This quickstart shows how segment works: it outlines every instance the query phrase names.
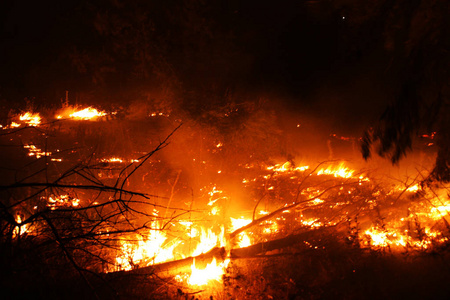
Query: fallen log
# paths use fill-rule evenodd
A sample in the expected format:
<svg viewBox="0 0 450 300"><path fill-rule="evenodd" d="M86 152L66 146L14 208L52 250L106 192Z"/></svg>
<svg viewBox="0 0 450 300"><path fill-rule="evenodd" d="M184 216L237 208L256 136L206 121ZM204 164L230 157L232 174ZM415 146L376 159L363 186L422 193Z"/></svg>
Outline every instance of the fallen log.
<svg viewBox="0 0 450 300"><path fill-rule="evenodd" d="M270 251L283 249L289 247L330 231L332 227L327 227L306 231L301 233L288 235L286 237L256 244L248 247L239 248L230 250L228 256L225 247L220 248L216 247L207 252L194 257L188 257L180 260L172 261L126 271L111 272L106 275L111 276L134 275L147 275L158 274L158 276L173 276L180 274L191 272L190 268L195 259L196 268L203 268L215 258L217 262L223 262L226 258L235 259L254 258L255 256L262 255Z"/></svg>
<svg viewBox="0 0 450 300"><path fill-rule="evenodd" d="M126 271L121 271L108 273L108 276L133 275L146 275L157 274L163 276L174 276L178 274L190 272L190 267L193 263L195 258L196 267L201 268L205 267L207 263L210 263L215 257L217 261L223 261L226 257L226 251L224 247L216 247L205 253L201 254L197 256L184 258L184 259L166 262L149 266Z"/></svg>
<svg viewBox="0 0 450 300"><path fill-rule="evenodd" d="M326 231L330 231L330 227L325 227L327 228L322 228L311 230L296 234L292 234L282 238L265 242L260 243L246 247L242 248L232 249L230 252L230 259L243 258L248 258L253 257L257 255L263 254L270 251L279 250L286 248L307 240L315 236L320 235L326 232Z"/></svg>

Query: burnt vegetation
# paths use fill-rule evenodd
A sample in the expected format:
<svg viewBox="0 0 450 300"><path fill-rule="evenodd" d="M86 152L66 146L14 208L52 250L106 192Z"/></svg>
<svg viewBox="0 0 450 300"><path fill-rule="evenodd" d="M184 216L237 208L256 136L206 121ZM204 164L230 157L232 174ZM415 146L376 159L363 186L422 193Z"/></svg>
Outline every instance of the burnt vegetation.
<svg viewBox="0 0 450 300"><path fill-rule="evenodd" d="M303 165L301 159L288 158L276 163L287 151L287 145L279 142L281 129L267 126L273 115L266 112L264 119L256 106L246 104L237 109L226 107L204 116L204 121L180 120L176 112L169 116L149 111L140 119L130 112L122 115L107 113L95 120L53 119L47 114L48 121L31 126L12 113L8 124L18 123L17 127L5 126L1 134L3 156L1 240L3 288L17 297L68 298L175 298L186 299L207 297L240 299L341 297L364 298L369 288L376 297L412 295L405 286L414 283L416 295L427 296L427 285L433 280L438 295L447 295L445 268L449 229L447 217L448 188L440 184L419 187L430 172L423 168L417 176L395 181L369 170L355 171L340 161L325 160L312 166ZM230 260L220 280L201 286L189 285L186 278L194 261L197 268L204 268L213 259L221 263ZM203 253L191 251L204 241L192 233L207 228L217 233L226 227L225 244L215 241ZM226 118L238 119L241 136L227 130ZM238 228L231 227L230 217L249 220ZM392 276L405 276L405 281L390 283L385 272ZM161 235L166 239L159 244L145 245ZM169 258L159 259L160 251L171 249ZM429 274L428 281L421 281L422 272ZM240 244L247 237L251 244ZM126 131L119 143L115 139ZM144 247L148 252L138 255Z"/></svg>
<svg viewBox="0 0 450 300"><path fill-rule="evenodd" d="M449 146L449 3L443 0L393 1L287 1L281 5L257 1L132 1L69 1L44 7L41 17L27 12L20 22L14 16L25 12L20 5L4 4L10 15L3 29L1 64L6 68L0 78L0 297L60 299L348 299L449 298ZM202 283L217 271L202 272L214 261L220 275ZM392 167L372 156L373 152L398 166ZM32 4L27 11L38 10L41 4Z"/></svg>

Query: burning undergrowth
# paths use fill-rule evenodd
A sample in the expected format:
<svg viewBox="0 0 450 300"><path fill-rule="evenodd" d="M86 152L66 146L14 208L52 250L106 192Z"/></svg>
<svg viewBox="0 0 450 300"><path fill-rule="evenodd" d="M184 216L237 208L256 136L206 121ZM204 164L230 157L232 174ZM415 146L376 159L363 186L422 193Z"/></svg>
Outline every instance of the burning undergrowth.
<svg viewBox="0 0 450 300"><path fill-rule="evenodd" d="M303 155L292 155L283 130L276 114L255 104L234 104L206 113L194 120L179 112L154 110L149 104L131 115L128 107L109 111L91 107L66 106L42 115L36 111L27 111L11 115L2 125L2 209L2 263L6 276L14 274L12 281L46 270L56 278L63 268L69 268L90 287L93 282L112 282L136 275L150 280L152 296L190 297L279 298L320 296L323 282L329 283L355 271L345 266L341 272L330 255L339 253L338 258L349 264L355 256L352 266L364 269L363 256L373 259L373 255L415 256L443 252L448 245L448 212L450 205L447 186L439 184L423 184L428 171L419 169L416 175L397 180L383 178L370 170L359 170L355 164L336 159L308 160ZM296 277L292 263L321 275L314 279L302 271ZM324 139L328 157L333 153L329 138L338 138L331 133ZM13 290L21 285L10 281ZM270 268L282 275L277 279ZM325 272L327 259L331 269ZM303 125L295 123L294 131ZM355 139L347 138L353 147Z"/></svg>

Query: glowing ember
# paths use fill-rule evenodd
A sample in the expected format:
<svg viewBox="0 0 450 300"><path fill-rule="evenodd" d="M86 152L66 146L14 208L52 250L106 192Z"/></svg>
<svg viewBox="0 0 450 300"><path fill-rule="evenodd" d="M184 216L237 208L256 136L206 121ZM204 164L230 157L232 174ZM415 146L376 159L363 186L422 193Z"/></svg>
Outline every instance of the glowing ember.
<svg viewBox="0 0 450 300"><path fill-rule="evenodd" d="M263 233L266 234L273 234L278 232L279 231L278 224L275 222L270 220L263 222Z"/></svg>
<svg viewBox="0 0 450 300"><path fill-rule="evenodd" d="M310 168L308 167L310 166L304 166L296 167L289 161L282 164L275 164L277 165L267 167L267 171L268 170L276 172L293 172L298 171L302 172Z"/></svg>
<svg viewBox="0 0 450 300"><path fill-rule="evenodd" d="M44 156L51 156L52 154L52 152L47 152L43 151L35 146L36 145L24 145L23 147L29 151L28 156L32 157L36 157L38 159Z"/></svg>
<svg viewBox="0 0 450 300"><path fill-rule="evenodd" d="M80 199L72 197L68 195L60 195L58 196L52 195L48 197L48 202L47 206L54 210L59 207L75 207L79 206L80 202Z"/></svg>
<svg viewBox="0 0 450 300"><path fill-rule="evenodd" d="M109 162L114 163L119 162L117 163L121 163L124 161L120 158L114 157L107 159L103 159L100 161L105 162Z"/></svg>

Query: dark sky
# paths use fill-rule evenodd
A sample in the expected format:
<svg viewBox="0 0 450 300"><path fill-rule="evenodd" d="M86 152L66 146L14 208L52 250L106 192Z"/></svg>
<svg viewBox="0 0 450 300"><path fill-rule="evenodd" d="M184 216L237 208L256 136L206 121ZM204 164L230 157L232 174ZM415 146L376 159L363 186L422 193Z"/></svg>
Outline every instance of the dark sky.
<svg viewBox="0 0 450 300"><path fill-rule="evenodd" d="M166 1L164 5L127 5L115 5L118 1L6 1L1 4L1 63L0 89L2 100L10 103L27 97L49 103L60 98L64 90L79 91L114 90L114 94L127 98L118 88L125 90L137 89L136 81L146 85L145 81L160 82L154 74L144 78L135 75L140 61L132 58L144 44L149 48L152 61L144 61L143 66L155 74L155 70L170 69L175 71L165 77L176 76L183 86L181 94L202 91L218 94L230 86L240 91L273 95L295 109L309 108L329 117L340 111L344 116L361 119L384 106L386 102L382 78L387 61L380 42L381 30L370 32L375 25L360 26L351 23L353 16L342 8L323 1L283 1L276 4L272 1L205 1L184 1ZM106 15L118 22L109 24L110 35L100 34L98 25L99 15ZM82 53L86 69L82 72L74 66L72 53ZM151 12L141 22L139 12L147 10ZM148 29L148 35L141 34L141 24ZM166 65L154 66L164 60ZM120 22L129 26L121 29ZM99 70L114 70L109 73ZM141 3L158 1L136 1Z"/></svg>

